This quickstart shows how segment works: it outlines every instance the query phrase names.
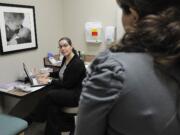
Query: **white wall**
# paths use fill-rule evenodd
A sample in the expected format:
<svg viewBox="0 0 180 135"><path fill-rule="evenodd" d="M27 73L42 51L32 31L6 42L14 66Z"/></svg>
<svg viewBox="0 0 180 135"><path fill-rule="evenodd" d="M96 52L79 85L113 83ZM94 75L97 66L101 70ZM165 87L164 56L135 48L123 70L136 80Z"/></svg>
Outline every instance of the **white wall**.
<svg viewBox="0 0 180 135"><path fill-rule="evenodd" d="M0 82L4 82L16 80L15 79L23 72L22 67L22 62L26 62L29 66L39 68L43 66L43 57L46 56L48 51L57 52L58 52L57 46L58 46L57 42L60 37L63 36L62 25L62 0L0 0L0 3L7 3L16 4L31 5L35 6L36 22L37 31L38 49L36 50L26 51L18 53L11 54L5 55L0 55Z"/></svg>
<svg viewBox="0 0 180 135"><path fill-rule="evenodd" d="M43 66L43 62L42 60L44 56L46 56L48 51L58 52L57 45L58 47L58 39L63 36L67 36L71 38L76 49L83 51L87 54L96 54L107 46L103 43L99 45L91 44L87 44L85 41L84 26L86 22L93 21L98 21L102 22L103 27L110 25L118 26L118 39L123 32L121 21L121 13L118 8L115 0L0 0L0 3L11 3L18 4L31 5L35 6L36 16L37 37L38 41L38 49L36 50L26 51L18 53L11 54L5 55L0 55L0 83L3 82L14 81L23 71L22 66L22 62L26 62L30 66L39 68ZM0 96L0 113L1 111L1 107L2 99ZM9 104L9 109L12 106L10 102L6 102Z"/></svg>
<svg viewBox="0 0 180 135"><path fill-rule="evenodd" d="M27 51L5 55L0 55L0 82L12 81L16 79L22 71L22 62L26 62L30 67L35 67L39 68L43 66L43 62L42 60L44 56L46 56L48 51L53 51L51 52L57 53L58 39L63 36L67 36L71 38L75 47L79 50L83 51L87 54L96 54L101 51L106 47L105 43L99 44L89 44L85 42L84 26L86 22L91 21L98 21L102 22L103 27L110 25L114 25L114 26L118 25L118 30L121 36L122 29L120 23L121 23L118 10L117 5L115 0L55 0L35 0L37 1L31 0L0 0L1 3L11 3L18 4L31 5L35 6L36 16L37 37L38 43L38 49L36 50Z"/></svg>
<svg viewBox="0 0 180 135"><path fill-rule="evenodd" d="M116 25L117 18L116 13L117 8L116 1L114 0L63 0L63 26L63 31L65 35L71 38L74 44L75 48L82 50L87 54L96 54L107 46L103 43L99 45L95 44L87 44L85 41L84 27L86 22L91 21L98 21L102 22L103 27L110 25Z"/></svg>

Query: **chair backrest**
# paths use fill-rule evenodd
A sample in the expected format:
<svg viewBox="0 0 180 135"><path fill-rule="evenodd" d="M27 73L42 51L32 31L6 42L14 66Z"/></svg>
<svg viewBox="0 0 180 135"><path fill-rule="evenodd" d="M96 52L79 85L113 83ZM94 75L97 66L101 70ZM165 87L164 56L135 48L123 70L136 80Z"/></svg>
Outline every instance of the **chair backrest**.
<svg viewBox="0 0 180 135"><path fill-rule="evenodd" d="M79 107L63 107L62 110L64 113L73 114L77 114L79 109Z"/></svg>

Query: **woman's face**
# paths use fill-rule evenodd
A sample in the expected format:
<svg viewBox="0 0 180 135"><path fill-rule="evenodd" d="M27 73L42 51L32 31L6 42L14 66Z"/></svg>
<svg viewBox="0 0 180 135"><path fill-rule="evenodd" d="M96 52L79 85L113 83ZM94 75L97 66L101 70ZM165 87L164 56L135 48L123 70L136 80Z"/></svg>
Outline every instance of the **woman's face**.
<svg viewBox="0 0 180 135"><path fill-rule="evenodd" d="M61 40L59 43L59 47L61 54L65 56L66 57L68 57L72 52L73 47L71 45L70 46L66 40Z"/></svg>

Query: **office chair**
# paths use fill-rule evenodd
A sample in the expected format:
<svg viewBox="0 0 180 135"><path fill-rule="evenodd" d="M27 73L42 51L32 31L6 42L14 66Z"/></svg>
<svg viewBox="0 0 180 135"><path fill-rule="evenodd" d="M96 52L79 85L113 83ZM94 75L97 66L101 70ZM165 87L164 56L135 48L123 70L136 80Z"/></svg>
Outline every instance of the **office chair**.
<svg viewBox="0 0 180 135"><path fill-rule="evenodd" d="M70 131L70 134L68 135L74 135L75 125L76 122L75 117L77 115L78 111L78 107L64 107L63 109L62 107L62 112L68 115L70 119L71 118L73 121L72 122L72 126L69 128L63 131Z"/></svg>
<svg viewBox="0 0 180 135"><path fill-rule="evenodd" d="M25 120L12 116L4 114L0 114L0 135L21 135L25 134L23 132L28 126L27 122Z"/></svg>

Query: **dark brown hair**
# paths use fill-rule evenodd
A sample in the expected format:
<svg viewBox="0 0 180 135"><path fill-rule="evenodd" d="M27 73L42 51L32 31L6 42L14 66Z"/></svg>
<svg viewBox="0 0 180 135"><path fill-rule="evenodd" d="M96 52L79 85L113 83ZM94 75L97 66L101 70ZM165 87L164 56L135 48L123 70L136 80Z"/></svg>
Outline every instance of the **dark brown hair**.
<svg viewBox="0 0 180 135"><path fill-rule="evenodd" d="M117 2L122 9L125 14L129 14L130 12L129 8L132 8L138 12L140 16L140 19L136 26L134 30L125 34L122 39L119 43L111 46L110 49L111 51L116 52L122 51L127 52L147 52L153 55L156 61L160 63L166 64L179 63L180 59L180 9L179 11L180 6L180 2L177 0L123 0L117 0Z"/></svg>
<svg viewBox="0 0 180 135"><path fill-rule="evenodd" d="M70 38L66 37L63 37L59 39L59 42L63 40L67 41L67 43L71 46L72 46L72 42Z"/></svg>

